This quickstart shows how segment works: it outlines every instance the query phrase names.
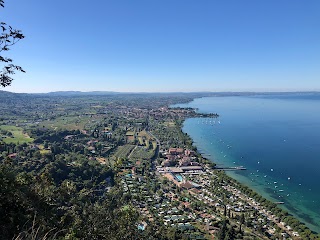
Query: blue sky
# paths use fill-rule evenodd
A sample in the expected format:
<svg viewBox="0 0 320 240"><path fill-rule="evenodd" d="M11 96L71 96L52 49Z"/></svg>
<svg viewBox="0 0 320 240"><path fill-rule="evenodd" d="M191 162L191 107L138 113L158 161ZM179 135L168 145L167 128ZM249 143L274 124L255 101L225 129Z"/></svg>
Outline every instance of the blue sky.
<svg viewBox="0 0 320 240"><path fill-rule="evenodd" d="M13 47L7 56L11 57L26 70L27 74L17 74L12 85L2 90L18 92L44 92L66 90L90 91L94 90L115 91L142 91L161 92L184 91L245 91L320 90L320 1L316 0L303 1L299 0L228 0L224 1L204 0L97 0L90 1L76 0L37 1L7 0L5 8L1 10L0 20L10 24L14 27L22 30L26 38Z"/></svg>

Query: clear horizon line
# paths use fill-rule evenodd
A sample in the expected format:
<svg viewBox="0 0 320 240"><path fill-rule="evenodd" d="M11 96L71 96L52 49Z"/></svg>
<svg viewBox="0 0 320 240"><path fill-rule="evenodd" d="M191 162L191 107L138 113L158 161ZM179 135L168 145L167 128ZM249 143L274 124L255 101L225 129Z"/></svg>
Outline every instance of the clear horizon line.
<svg viewBox="0 0 320 240"><path fill-rule="evenodd" d="M206 91L118 91L96 90L87 91L75 90L61 90L45 92L20 92L8 91L4 89L0 89L0 91L22 94L40 94L61 93L73 92L82 93L129 93L141 94L144 93L162 94L171 93L320 93L320 90L228 90Z"/></svg>

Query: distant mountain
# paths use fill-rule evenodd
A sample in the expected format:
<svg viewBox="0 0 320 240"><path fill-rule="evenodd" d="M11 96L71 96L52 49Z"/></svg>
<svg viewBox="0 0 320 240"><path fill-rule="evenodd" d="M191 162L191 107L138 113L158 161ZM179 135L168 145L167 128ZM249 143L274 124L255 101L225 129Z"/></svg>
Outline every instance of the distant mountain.
<svg viewBox="0 0 320 240"><path fill-rule="evenodd" d="M179 97L180 96L187 96L195 98L199 97L216 96L241 96L264 95L285 95L292 96L301 94L305 95L306 94L320 94L320 92L315 91L289 92L124 92L102 91L91 91L87 92L77 91L58 91L46 93L17 93L6 91L0 90L0 98L11 98L30 97L34 97L38 96L43 97L55 97L53 96L62 97L67 97L88 96L92 96L123 95L130 96L128 95L137 96L135 95L148 96L152 95L155 96L164 96L162 97L168 96L172 97L173 96Z"/></svg>
<svg viewBox="0 0 320 240"><path fill-rule="evenodd" d="M212 94L209 92L123 92L103 91L91 91L87 92L77 91L55 91L57 92L42 93L39 95L50 96L93 96L114 95L135 95L148 96L152 95L157 96L171 96L173 95L178 96L193 95L197 95Z"/></svg>
<svg viewBox="0 0 320 240"><path fill-rule="evenodd" d="M17 94L15 93L6 91L0 90L0 96L12 96Z"/></svg>
<svg viewBox="0 0 320 240"><path fill-rule="evenodd" d="M6 91L0 90L0 98L16 98L23 97L27 95L29 94L21 93L17 93Z"/></svg>

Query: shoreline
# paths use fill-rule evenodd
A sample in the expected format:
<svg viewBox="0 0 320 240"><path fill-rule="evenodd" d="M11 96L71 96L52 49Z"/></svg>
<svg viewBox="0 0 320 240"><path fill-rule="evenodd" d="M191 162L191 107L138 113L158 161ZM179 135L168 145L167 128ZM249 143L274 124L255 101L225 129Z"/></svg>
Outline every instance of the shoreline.
<svg viewBox="0 0 320 240"><path fill-rule="evenodd" d="M257 188L253 187L248 177L244 176L245 175L238 174L234 171L225 171L220 169L226 177L247 188L254 193L260 198L262 198L262 201L257 201L261 204L264 204L261 202L265 202L273 204L277 204L281 203L281 207L279 206L275 207L284 212L286 216L289 216L298 221L302 225L307 227L312 233L317 234L320 232L313 229L318 227L313 224L307 222L303 217L299 217L294 213L292 211L293 205L292 207L290 203L288 207L280 202L269 193L265 190L265 186L256 182ZM195 142L193 138L187 132L183 131L183 128L186 120L191 119L198 118L195 116L190 116L183 119L181 125L179 126L181 131L190 139L192 143L192 147L196 149L197 154L207 161L206 166L207 167L212 164L221 166L226 167L231 167L215 160L215 154L211 152L210 153L203 151L203 148L201 146L201 151L199 151L199 142ZM199 114L199 118L204 118L200 115L205 115L206 113L201 112L200 114L197 108L192 108L195 112ZM184 104L188 104L195 100L195 99L187 103L181 103ZM175 104L174 106L180 105L182 104ZM218 171L219 169L214 168Z"/></svg>
<svg viewBox="0 0 320 240"><path fill-rule="evenodd" d="M260 178L252 177L256 175L246 175L246 173L242 174L242 171L225 171L225 174L235 180L248 187L261 196L269 201L274 203L279 202L283 202L280 208L286 211L314 232L319 234L320 228L317 224L319 217L318 215L314 215L312 209L307 209L304 205L300 205L297 201L293 200L297 194L297 193L290 191L290 200L286 199L283 200L278 198L280 192L275 192L271 190L271 186L274 182L282 182L285 180L278 180L280 179L268 176L268 181L261 176ZM228 157L227 158L219 157L219 150L215 149L209 150L205 148L213 146L207 145L206 147L202 145L201 141L196 141L196 142L192 140L193 144L198 148L201 149L200 154L211 161L220 167L228 167L233 165L235 159ZM256 170L249 167L247 171L251 172ZM192 139L190 135L187 135ZM244 163L238 163L241 165ZM267 182L271 185L267 185ZM285 189L286 192L289 189ZM182 131L185 133L187 131Z"/></svg>
<svg viewBox="0 0 320 240"><path fill-rule="evenodd" d="M259 196L270 202L270 203L279 204L279 201L266 192L260 188L261 191L257 191L252 185L247 177L238 174L234 171L227 171L224 169L215 168L214 170L221 171L229 178L244 186L248 188ZM277 206L288 213L288 215L291 215L296 219L302 224L308 227L314 234L318 234L318 232L314 230L311 230L310 225L310 224L304 221L302 221L292 213L290 213L290 209L289 209L285 206L287 205L281 204L281 207ZM198 152L200 151L196 150L197 154L198 154L204 159L216 165L223 165L220 163L218 163L213 160L211 155L208 157L206 153L204 158L203 155L205 154ZM186 133L189 138L193 140L190 136L190 135L185 132L183 133ZM263 187L261 184L257 184L258 186ZM204 165L208 166L208 162ZM193 144L194 147L198 147L196 146ZM182 127L181 130L183 132ZM243 170L239 170L237 171L241 171Z"/></svg>

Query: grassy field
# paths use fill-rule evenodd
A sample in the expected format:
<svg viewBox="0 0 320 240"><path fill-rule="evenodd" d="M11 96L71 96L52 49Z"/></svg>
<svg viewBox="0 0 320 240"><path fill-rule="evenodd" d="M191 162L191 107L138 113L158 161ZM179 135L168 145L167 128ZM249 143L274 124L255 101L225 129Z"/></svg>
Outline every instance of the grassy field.
<svg viewBox="0 0 320 240"><path fill-rule="evenodd" d="M157 147L157 142L156 141L152 141L153 149L156 149Z"/></svg>
<svg viewBox="0 0 320 240"><path fill-rule="evenodd" d="M141 137L146 137L144 138L149 139L152 137L144 130L140 132L139 132L138 136Z"/></svg>
<svg viewBox="0 0 320 240"><path fill-rule="evenodd" d="M169 122L164 122L163 125L167 127L175 127L176 126L175 122L173 122L167 121Z"/></svg>
<svg viewBox="0 0 320 240"><path fill-rule="evenodd" d="M94 105L96 106L92 106L92 108L97 108L95 109L104 108L104 106L99 105Z"/></svg>
<svg viewBox="0 0 320 240"><path fill-rule="evenodd" d="M144 143L143 138L139 136L138 138L139 142L140 145L144 145Z"/></svg>
<svg viewBox="0 0 320 240"><path fill-rule="evenodd" d="M147 149L148 147L149 149L150 145L151 143L153 147L153 149L156 149L157 145L157 143L155 139L147 132L144 130L142 131L138 134L138 136L139 144L141 145L145 145Z"/></svg>
<svg viewBox="0 0 320 240"><path fill-rule="evenodd" d="M63 116L65 117L60 117L52 121L45 121L41 123L43 126L56 130L62 129L73 130L80 130L84 129L86 124L89 122L89 118L88 116L84 116L80 118L79 116Z"/></svg>
<svg viewBox="0 0 320 240"><path fill-rule="evenodd" d="M12 133L13 136L11 137L2 138L5 143L30 143L34 141L34 139L29 136L25 133L23 133L23 129L19 127L7 125L1 125L0 128L0 130L4 130Z"/></svg>
<svg viewBox="0 0 320 240"><path fill-rule="evenodd" d="M51 150L47 149L46 150L42 144L41 144L39 145L38 146L40 150L40 153L43 155L52 153L51 152Z"/></svg>

